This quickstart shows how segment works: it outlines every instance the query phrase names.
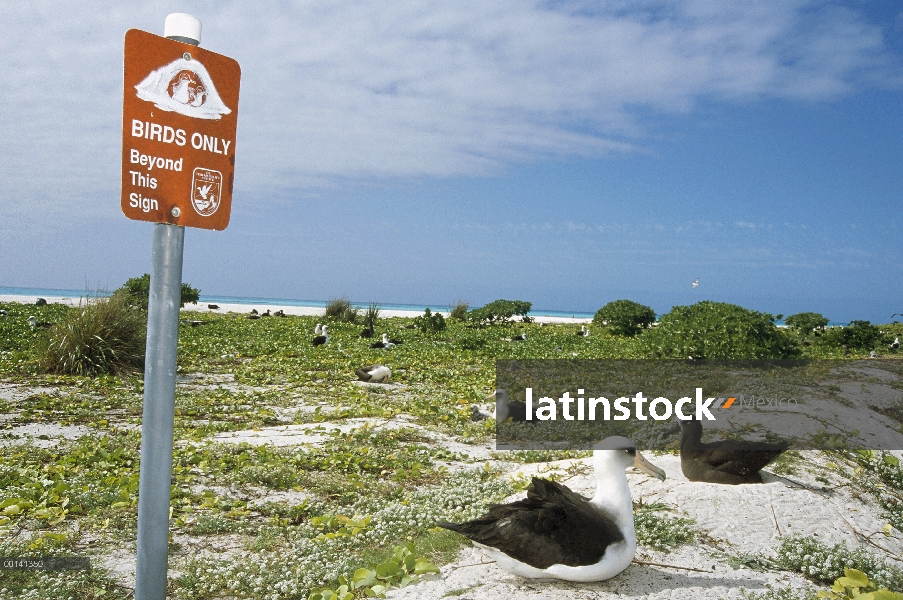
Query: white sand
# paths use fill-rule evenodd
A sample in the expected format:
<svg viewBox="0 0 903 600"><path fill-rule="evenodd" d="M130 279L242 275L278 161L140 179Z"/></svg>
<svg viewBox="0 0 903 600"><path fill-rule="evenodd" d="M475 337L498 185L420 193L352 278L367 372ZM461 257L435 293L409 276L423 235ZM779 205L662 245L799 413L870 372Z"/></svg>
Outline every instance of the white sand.
<svg viewBox="0 0 903 600"><path fill-rule="evenodd" d="M265 312L268 308L272 313L281 310L287 315L300 316L322 316L325 310L320 307L293 306L261 303L257 304L209 303L218 305L219 309L213 310L208 309L208 302L200 302L196 304L188 304L182 310L196 312L237 313L250 313L251 309L255 309L259 312ZM584 318L547 316L534 316L534 321L544 323L569 324L589 324L593 320ZM400 317L411 318L420 316L423 312L412 310L402 310L380 309L380 316L384 318L393 317ZM58 296L41 296L49 303L59 303L75 307L84 302L84 298L77 298ZM0 302L14 302L26 304L34 304L39 296L13 295L0 295ZM448 317L449 311L442 311L443 316Z"/></svg>

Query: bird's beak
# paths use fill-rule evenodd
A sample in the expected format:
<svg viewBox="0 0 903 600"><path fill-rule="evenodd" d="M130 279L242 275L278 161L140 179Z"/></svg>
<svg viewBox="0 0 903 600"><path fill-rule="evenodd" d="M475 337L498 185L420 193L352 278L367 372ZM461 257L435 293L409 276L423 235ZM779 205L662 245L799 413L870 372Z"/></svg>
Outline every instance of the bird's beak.
<svg viewBox="0 0 903 600"><path fill-rule="evenodd" d="M665 433L665 435L672 435L681 431L681 422L676 419L675 420Z"/></svg>
<svg viewBox="0 0 903 600"><path fill-rule="evenodd" d="M634 464L635 467L663 481L666 479L666 475L665 471L657 467L651 463L638 451L637 451Z"/></svg>
<svg viewBox="0 0 903 600"><path fill-rule="evenodd" d="M484 401L495 401L497 396L495 391L494 391L486 397L485 396Z"/></svg>

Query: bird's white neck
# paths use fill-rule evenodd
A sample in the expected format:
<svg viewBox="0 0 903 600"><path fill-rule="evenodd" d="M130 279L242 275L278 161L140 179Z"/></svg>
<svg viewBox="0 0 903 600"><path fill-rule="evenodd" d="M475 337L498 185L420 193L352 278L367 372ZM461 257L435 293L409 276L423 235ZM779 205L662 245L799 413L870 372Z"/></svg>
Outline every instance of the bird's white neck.
<svg viewBox="0 0 903 600"><path fill-rule="evenodd" d="M603 509L614 518L618 527L629 544L635 545L636 541L631 493L625 472L621 469L610 469L601 473L597 472L597 487L591 502ZM630 507L625 513L623 507Z"/></svg>

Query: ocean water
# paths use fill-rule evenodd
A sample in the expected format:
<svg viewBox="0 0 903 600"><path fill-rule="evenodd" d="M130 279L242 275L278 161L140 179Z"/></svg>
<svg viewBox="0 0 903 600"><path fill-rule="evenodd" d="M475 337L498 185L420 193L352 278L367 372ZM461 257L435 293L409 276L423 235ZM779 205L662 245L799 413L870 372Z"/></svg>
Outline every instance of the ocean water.
<svg viewBox="0 0 903 600"><path fill-rule="evenodd" d="M213 303L251 305L275 305L322 308L328 305L325 301L254 297L218 296L202 294L199 299L199 304ZM8 295L62 297L78 298L88 295L95 297L107 297L111 292L105 291L8 287L0 287L0 295ZM399 310L423 312L427 307L432 311L448 311L450 307L446 305L392 304L377 303L381 310ZM567 317L591 319L595 313L589 313L566 311L536 309L528 313L532 316ZM369 303L362 303L352 302L353 306L362 309L366 309Z"/></svg>

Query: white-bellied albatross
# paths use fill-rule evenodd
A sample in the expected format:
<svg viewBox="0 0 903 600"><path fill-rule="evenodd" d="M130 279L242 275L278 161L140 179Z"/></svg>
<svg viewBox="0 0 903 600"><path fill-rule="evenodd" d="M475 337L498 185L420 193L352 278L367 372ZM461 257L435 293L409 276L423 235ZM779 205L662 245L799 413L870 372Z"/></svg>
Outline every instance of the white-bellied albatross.
<svg viewBox="0 0 903 600"><path fill-rule="evenodd" d="M328 327L324 324L321 329L321 334L316 336L313 340L313 345L316 346L325 345L329 343Z"/></svg>
<svg viewBox="0 0 903 600"><path fill-rule="evenodd" d="M591 333L587 330L585 325L581 325L581 330L577 332L576 331L576 335L583 337L588 337Z"/></svg>
<svg viewBox="0 0 903 600"><path fill-rule="evenodd" d="M560 483L534 477L526 499L503 505L493 505L483 517L463 524L437 523L441 527L461 533L475 542L491 556L503 570L527 578L553 578L581 582L601 581L614 577L630 565L636 550L636 537L631 496L625 470L633 465L663 480L664 472L646 461L630 439L617 436L607 438L595 446L593 456L597 486L593 498L588 500Z"/></svg>
<svg viewBox="0 0 903 600"><path fill-rule="evenodd" d="M391 370L384 365L377 364L360 367L354 371L361 381L372 383L378 383L387 380L391 375Z"/></svg>
<svg viewBox="0 0 903 600"><path fill-rule="evenodd" d="M387 334L383 333L382 336L382 341L371 344L370 347L376 349L388 349L394 346L396 344L389 340Z"/></svg>
<svg viewBox="0 0 903 600"><path fill-rule="evenodd" d="M314 334L318 336L322 334L322 327L321 323L317 323L314 330Z"/></svg>

